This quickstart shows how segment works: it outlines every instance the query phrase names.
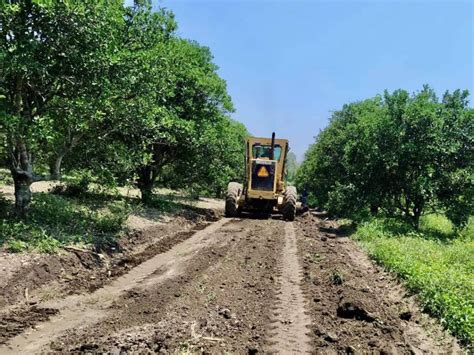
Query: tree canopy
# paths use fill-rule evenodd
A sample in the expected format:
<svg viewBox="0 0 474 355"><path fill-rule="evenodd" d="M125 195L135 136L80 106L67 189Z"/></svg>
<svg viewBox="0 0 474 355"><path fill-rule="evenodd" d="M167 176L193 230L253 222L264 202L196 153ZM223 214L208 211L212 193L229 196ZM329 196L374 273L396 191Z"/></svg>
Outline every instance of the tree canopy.
<svg viewBox="0 0 474 355"><path fill-rule="evenodd" d="M232 121L229 116L233 106L224 80L219 77L210 50L192 41L180 38L176 32L177 24L172 13L164 8L153 12L150 1L138 1L128 8L119 0L103 2L87 1L53 2L20 0L0 6L0 137L4 143L4 154L15 183L16 208L19 215L24 215L31 199L30 185L39 179L60 179L62 166L69 170L87 169L97 175L104 171L108 179L134 181L141 191L143 199L149 199L155 182L164 178L167 172L180 170L188 161L186 174L181 174L177 181L185 181L184 176L198 183L206 181L210 191L218 192L223 179L240 173L233 154L243 153L243 138L247 133L244 127ZM205 154L214 162L205 173L193 159ZM228 145L230 154L219 160L220 151L210 144ZM48 166L50 174L44 174Z"/></svg>
<svg viewBox="0 0 474 355"><path fill-rule="evenodd" d="M456 225L463 225L474 211L473 189L474 185L474 110L468 107L468 92L457 90L452 93L446 92L440 101L430 87L425 86L422 90L411 95L402 89L359 102L348 104L332 115L329 126L318 134L315 142L308 150L297 177L298 184L308 188L319 204L335 215L359 218L365 214L382 212L391 215L401 214L414 225L418 226L420 215L428 209L442 209Z"/></svg>

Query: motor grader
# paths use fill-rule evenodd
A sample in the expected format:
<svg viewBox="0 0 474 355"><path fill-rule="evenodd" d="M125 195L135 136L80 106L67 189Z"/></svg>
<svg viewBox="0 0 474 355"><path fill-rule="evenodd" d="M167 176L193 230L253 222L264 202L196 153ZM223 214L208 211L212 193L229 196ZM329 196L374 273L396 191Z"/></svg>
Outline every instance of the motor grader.
<svg viewBox="0 0 474 355"><path fill-rule="evenodd" d="M287 186L286 179L286 159L289 149L288 140L284 139L275 139L275 133L273 133L271 138L253 137L249 137L246 142L245 171L245 180L243 184L232 182L229 183L226 197L225 210L226 216L233 217L237 216L243 211L251 211L266 214L270 214L276 209L281 212L284 218L291 221L295 219L296 209L297 192L295 186Z"/></svg>

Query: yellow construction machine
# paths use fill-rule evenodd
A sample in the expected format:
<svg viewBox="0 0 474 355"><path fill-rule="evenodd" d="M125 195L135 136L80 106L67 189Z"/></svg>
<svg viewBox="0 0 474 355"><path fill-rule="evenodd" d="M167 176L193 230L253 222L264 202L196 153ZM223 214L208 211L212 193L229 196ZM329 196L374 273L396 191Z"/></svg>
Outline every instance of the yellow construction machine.
<svg viewBox="0 0 474 355"><path fill-rule="evenodd" d="M286 179L286 159L289 149L288 140L284 139L275 139L275 133L273 133L271 138L249 137L246 142L245 173L245 180L243 184L235 182L230 182L228 186L225 208L226 216L231 217L237 216L243 211L252 211L267 214L272 213L275 209L281 212L284 218L291 221L295 219L296 209L297 192L295 186L287 186Z"/></svg>

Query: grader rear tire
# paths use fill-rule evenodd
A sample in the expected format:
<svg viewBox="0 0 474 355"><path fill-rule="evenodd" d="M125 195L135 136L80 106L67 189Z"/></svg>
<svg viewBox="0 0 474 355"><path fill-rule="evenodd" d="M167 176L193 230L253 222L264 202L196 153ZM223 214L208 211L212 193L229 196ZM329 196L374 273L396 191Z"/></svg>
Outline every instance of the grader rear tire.
<svg viewBox="0 0 474 355"><path fill-rule="evenodd" d="M288 186L285 191L282 211L283 217L287 220L292 221L295 219L296 211L297 189L293 186Z"/></svg>
<svg viewBox="0 0 474 355"><path fill-rule="evenodd" d="M225 207L225 213L226 217L236 217L239 213L238 206L237 202L239 198L242 191L242 185L238 183L234 182L230 182L228 185Z"/></svg>

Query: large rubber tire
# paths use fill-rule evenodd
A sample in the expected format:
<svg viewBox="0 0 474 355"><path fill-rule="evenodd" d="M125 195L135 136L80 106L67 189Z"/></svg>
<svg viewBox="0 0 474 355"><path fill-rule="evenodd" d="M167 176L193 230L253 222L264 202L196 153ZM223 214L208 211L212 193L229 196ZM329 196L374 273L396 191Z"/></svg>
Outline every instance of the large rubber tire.
<svg viewBox="0 0 474 355"><path fill-rule="evenodd" d="M236 217L239 213L238 205L237 202L242 192L242 185L238 183L234 182L229 182L228 186L225 205L225 213L226 217Z"/></svg>
<svg viewBox="0 0 474 355"><path fill-rule="evenodd" d="M283 216L286 220L292 221L295 219L296 211L297 191L295 187L293 186L288 186L285 191L284 196L282 212Z"/></svg>

